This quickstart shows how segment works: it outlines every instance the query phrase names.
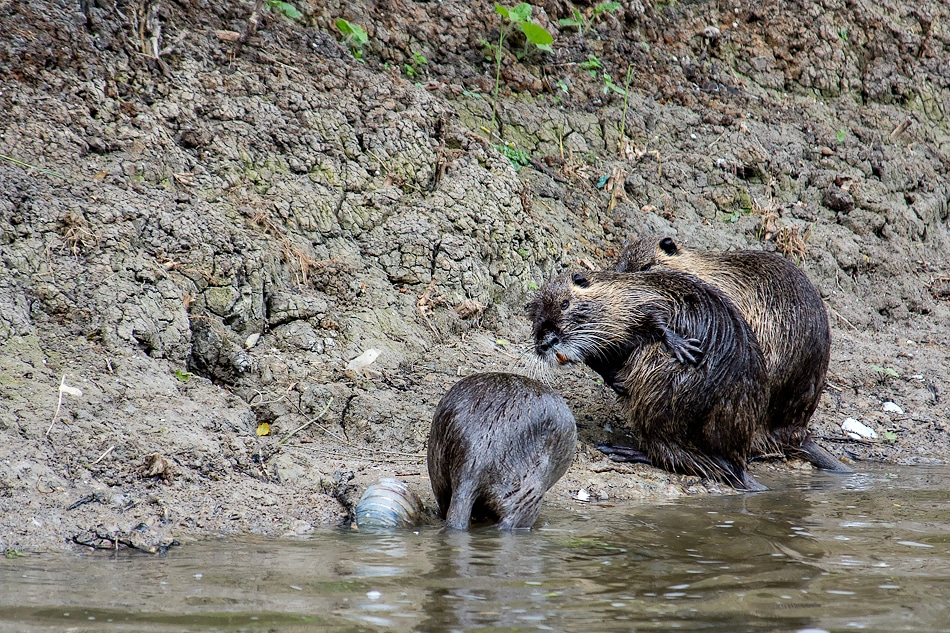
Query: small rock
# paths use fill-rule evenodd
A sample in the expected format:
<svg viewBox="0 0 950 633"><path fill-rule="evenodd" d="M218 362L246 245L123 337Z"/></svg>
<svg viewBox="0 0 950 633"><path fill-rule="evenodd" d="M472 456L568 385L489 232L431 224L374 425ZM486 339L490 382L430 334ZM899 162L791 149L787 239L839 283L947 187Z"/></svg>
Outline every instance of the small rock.
<svg viewBox="0 0 950 633"><path fill-rule="evenodd" d="M847 418L841 425L842 430L855 439L873 439L877 438L877 433L872 429L861 422L853 418Z"/></svg>
<svg viewBox="0 0 950 633"><path fill-rule="evenodd" d="M829 186L822 200L822 204L833 211L848 212L854 209L855 205L854 198L846 191L837 185L833 184Z"/></svg>
<svg viewBox="0 0 950 633"><path fill-rule="evenodd" d="M590 494L586 489L582 488L578 490L575 496L576 499L580 501L586 502L590 500Z"/></svg>
<svg viewBox="0 0 950 633"><path fill-rule="evenodd" d="M885 402L882 407L882 411L889 413L894 413L900 415L904 413L903 409L899 406L892 402Z"/></svg>
<svg viewBox="0 0 950 633"><path fill-rule="evenodd" d="M348 375L362 374L381 354L381 350L372 348L365 351L347 364L344 372Z"/></svg>

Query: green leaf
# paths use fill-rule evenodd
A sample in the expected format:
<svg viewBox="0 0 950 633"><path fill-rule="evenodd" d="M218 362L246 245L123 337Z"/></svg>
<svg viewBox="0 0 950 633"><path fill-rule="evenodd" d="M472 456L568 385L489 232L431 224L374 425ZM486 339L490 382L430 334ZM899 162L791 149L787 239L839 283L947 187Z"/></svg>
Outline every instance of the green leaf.
<svg viewBox="0 0 950 633"><path fill-rule="evenodd" d="M348 38L352 41L355 46L359 47L368 42L368 36L365 30L361 26L349 22L343 18L339 18L336 22L337 28Z"/></svg>
<svg viewBox="0 0 950 633"><path fill-rule="evenodd" d="M495 5L495 11L504 18L510 20L510 14L508 8L507 8L497 3Z"/></svg>
<svg viewBox="0 0 950 633"><path fill-rule="evenodd" d="M293 5L281 0L269 0L268 5L271 9L278 11L287 17L293 19L299 19L304 15Z"/></svg>
<svg viewBox="0 0 950 633"><path fill-rule="evenodd" d="M897 438L897 434L891 431L885 431L884 435L884 439L889 442L895 441Z"/></svg>
<svg viewBox="0 0 950 633"><path fill-rule="evenodd" d="M553 36L545 29L539 25L531 22L521 22L519 26L524 33L528 41L537 47L542 50L550 50L550 46L553 42Z"/></svg>
<svg viewBox="0 0 950 633"><path fill-rule="evenodd" d="M509 10L511 22L525 22L529 21L532 13L532 6L527 3L521 3Z"/></svg>
<svg viewBox="0 0 950 633"><path fill-rule="evenodd" d="M604 2L596 6L593 10L593 15L596 16L604 12L613 12L618 10L621 8L621 4L618 2Z"/></svg>
<svg viewBox="0 0 950 633"><path fill-rule="evenodd" d="M589 71L602 68L602 64L598 57L594 55L589 55L588 60L579 64L581 68Z"/></svg>
<svg viewBox="0 0 950 633"><path fill-rule="evenodd" d="M572 27L579 28L583 26L583 23L578 21L573 18L562 18L558 20L558 25L562 27Z"/></svg>
<svg viewBox="0 0 950 633"><path fill-rule="evenodd" d="M186 383L189 381L193 374L189 372L180 369L176 369L174 373L175 377L181 382Z"/></svg>

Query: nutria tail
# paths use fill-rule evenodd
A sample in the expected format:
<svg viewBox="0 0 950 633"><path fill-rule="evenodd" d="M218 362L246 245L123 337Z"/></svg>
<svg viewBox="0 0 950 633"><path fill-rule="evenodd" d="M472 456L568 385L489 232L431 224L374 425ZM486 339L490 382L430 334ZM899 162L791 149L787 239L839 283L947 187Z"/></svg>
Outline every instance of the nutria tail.
<svg viewBox="0 0 950 633"><path fill-rule="evenodd" d="M853 469L843 463L828 451L816 443L809 435L805 439L798 448L802 452L801 457L812 463L819 469L840 473L853 473Z"/></svg>

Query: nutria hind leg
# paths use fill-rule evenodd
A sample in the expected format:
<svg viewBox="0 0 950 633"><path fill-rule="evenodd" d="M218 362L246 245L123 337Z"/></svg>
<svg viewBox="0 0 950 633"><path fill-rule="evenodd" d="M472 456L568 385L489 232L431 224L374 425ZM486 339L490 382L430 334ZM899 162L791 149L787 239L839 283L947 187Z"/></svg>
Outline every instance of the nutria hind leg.
<svg viewBox="0 0 950 633"><path fill-rule="evenodd" d="M840 473L853 473L853 469L843 463L828 451L819 445L807 434L805 438L797 450L804 455L801 455L806 459L820 469Z"/></svg>
<svg viewBox="0 0 950 633"><path fill-rule="evenodd" d="M497 525L497 529L505 531L523 529L531 529L540 514L543 491L527 490L516 498L508 501L500 519Z"/></svg>
<svg viewBox="0 0 950 633"><path fill-rule="evenodd" d="M737 490L749 492L760 492L769 490L769 488L756 480L749 474L745 464L719 457L711 458L712 463L718 466L712 474L721 481L728 484Z"/></svg>
<svg viewBox="0 0 950 633"><path fill-rule="evenodd" d="M640 450L635 448L604 443L597 446L597 450L608 456L611 460L621 462L641 463L650 465L654 465L652 461L647 454Z"/></svg>
<svg viewBox="0 0 950 633"><path fill-rule="evenodd" d="M457 530L468 530L476 497L475 492L475 487L470 480L461 484L451 493L451 500L446 515L446 528Z"/></svg>

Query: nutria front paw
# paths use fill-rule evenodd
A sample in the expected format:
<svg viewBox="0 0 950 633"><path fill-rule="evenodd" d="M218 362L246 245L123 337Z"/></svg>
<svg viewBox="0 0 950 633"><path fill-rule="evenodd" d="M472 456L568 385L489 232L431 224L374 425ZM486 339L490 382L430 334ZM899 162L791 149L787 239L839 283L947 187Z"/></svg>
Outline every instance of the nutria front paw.
<svg viewBox="0 0 950 633"><path fill-rule="evenodd" d="M701 361L705 351L700 347L701 341L694 338L683 338L671 330L667 330L664 342L671 354L676 360L683 364L698 365Z"/></svg>

